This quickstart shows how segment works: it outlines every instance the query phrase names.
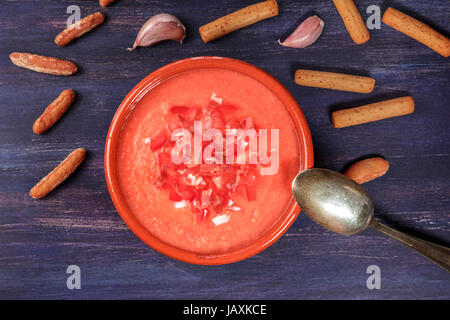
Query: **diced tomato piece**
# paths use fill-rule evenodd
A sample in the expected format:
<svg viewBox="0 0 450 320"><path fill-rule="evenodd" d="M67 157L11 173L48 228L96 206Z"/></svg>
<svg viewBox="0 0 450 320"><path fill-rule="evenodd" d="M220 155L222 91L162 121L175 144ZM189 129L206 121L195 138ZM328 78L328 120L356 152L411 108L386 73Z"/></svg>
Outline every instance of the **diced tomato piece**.
<svg viewBox="0 0 450 320"><path fill-rule="evenodd" d="M165 131L162 131L160 132L151 138L150 147L151 151L155 151L159 149L164 146L168 139L167 135Z"/></svg>
<svg viewBox="0 0 450 320"><path fill-rule="evenodd" d="M214 107L209 104L208 105L204 105L202 108L202 112L204 118L205 117L209 116L214 109Z"/></svg>
<svg viewBox="0 0 450 320"><path fill-rule="evenodd" d="M184 121L194 121L197 113L197 108L195 107L177 106L173 106L170 110L170 112L177 115Z"/></svg>
<svg viewBox="0 0 450 320"><path fill-rule="evenodd" d="M210 189L202 192L201 197L201 206L204 208L208 208L211 204L211 196L212 190Z"/></svg>
<svg viewBox="0 0 450 320"><path fill-rule="evenodd" d="M192 191L187 189L185 190L184 190L180 192L181 196L184 200L188 200L190 201L194 199L195 197L195 193Z"/></svg>
<svg viewBox="0 0 450 320"><path fill-rule="evenodd" d="M243 129L252 129L256 128L254 126L253 119L250 117L246 118L246 119L242 121L242 125Z"/></svg>
<svg viewBox="0 0 450 320"><path fill-rule="evenodd" d="M255 185L256 181L256 174L254 172L250 171L246 174L246 184L251 186Z"/></svg>
<svg viewBox="0 0 450 320"><path fill-rule="evenodd" d="M222 165L222 170L217 174L213 176L211 180L217 188L217 189L221 190L225 188L228 184L236 182L235 181L235 170L232 166L226 165Z"/></svg>
<svg viewBox="0 0 450 320"><path fill-rule="evenodd" d="M186 169L185 173L186 177L188 174L197 175L201 172L201 166L203 165L199 165L189 164L191 165L186 165Z"/></svg>
<svg viewBox="0 0 450 320"><path fill-rule="evenodd" d="M222 115L226 115L233 112L237 111L239 108L237 106L229 104L221 104L217 109Z"/></svg>
<svg viewBox="0 0 450 320"><path fill-rule="evenodd" d="M217 195L216 193L212 199L211 204L216 207L222 204L224 199L221 195Z"/></svg>
<svg viewBox="0 0 450 320"><path fill-rule="evenodd" d="M187 184L185 178L185 176L184 175L180 175L176 180L177 182L177 186L178 190L183 190L187 188Z"/></svg>
<svg viewBox="0 0 450 320"><path fill-rule="evenodd" d="M181 201L183 199L181 195L178 194L175 190L171 189L169 191L169 199L172 201Z"/></svg>
<svg viewBox="0 0 450 320"><path fill-rule="evenodd" d="M156 180L155 185L157 188L164 189L169 189L170 187L170 186L166 181L165 177L161 175L161 177L160 177Z"/></svg>
<svg viewBox="0 0 450 320"><path fill-rule="evenodd" d="M223 188L225 184L224 181L224 177L222 176L214 176L212 179L212 181L218 189L222 189Z"/></svg>
<svg viewBox="0 0 450 320"><path fill-rule="evenodd" d="M192 108L190 108L183 114L179 116L183 118L183 120L190 122L194 121L196 117L198 109L195 107Z"/></svg>
<svg viewBox="0 0 450 320"><path fill-rule="evenodd" d="M217 109L221 105L214 101L210 101L210 103L203 108L203 113L205 117L205 122L210 121L211 121L211 126L212 128L221 130L221 129L225 128L225 120L224 120L222 115L217 110ZM208 125L205 129L209 129Z"/></svg>
<svg viewBox="0 0 450 320"><path fill-rule="evenodd" d="M178 115L173 114L169 114L165 116L166 126L169 132L172 133L174 130L183 128L182 122L178 116Z"/></svg>
<svg viewBox="0 0 450 320"><path fill-rule="evenodd" d="M221 130L221 129L225 128L225 121L222 115L218 111L214 110L210 112L209 115L212 120L212 128Z"/></svg>
<svg viewBox="0 0 450 320"><path fill-rule="evenodd" d="M215 111L217 108L221 107L222 104L215 100L210 100L206 108L207 108L207 110L211 111Z"/></svg>
<svg viewBox="0 0 450 320"><path fill-rule="evenodd" d="M240 121L236 119L229 119L231 120L227 120L227 126L226 124L227 129L241 129L242 127L242 125Z"/></svg>
<svg viewBox="0 0 450 320"><path fill-rule="evenodd" d="M177 114L183 114L187 112L190 108L185 106L174 106L172 107L171 107L169 111L172 113Z"/></svg>
<svg viewBox="0 0 450 320"><path fill-rule="evenodd" d="M248 201L255 201L256 199L256 187L254 186L247 186L246 190L247 192L247 197Z"/></svg>
<svg viewBox="0 0 450 320"><path fill-rule="evenodd" d="M160 166L162 166L169 167L172 163L173 165L170 154L164 152L160 152L159 154L158 152L158 161Z"/></svg>
<svg viewBox="0 0 450 320"><path fill-rule="evenodd" d="M204 117L202 121L202 134L207 130L213 128L213 118L209 115Z"/></svg>
<svg viewBox="0 0 450 320"><path fill-rule="evenodd" d="M225 121L222 116L219 112L215 112L212 116L213 120L213 128L220 130L224 129L225 127Z"/></svg>
<svg viewBox="0 0 450 320"><path fill-rule="evenodd" d="M201 209L196 212L196 218L197 222L204 222L206 218L210 215L210 211L207 209Z"/></svg>
<svg viewBox="0 0 450 320"><path fill-rule="evenodd" d="M178 192L184 200L193 200L196 196L196 194L192 188L188 185L184 176L179 176L177 180L177 188Z"/></svg>

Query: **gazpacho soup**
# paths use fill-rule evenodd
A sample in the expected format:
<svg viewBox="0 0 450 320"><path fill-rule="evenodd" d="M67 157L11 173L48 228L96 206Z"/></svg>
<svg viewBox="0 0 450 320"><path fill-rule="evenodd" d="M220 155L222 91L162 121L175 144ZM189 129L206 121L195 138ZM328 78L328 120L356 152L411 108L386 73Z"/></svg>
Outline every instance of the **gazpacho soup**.
<svg viewBox="0 0 450 320"><path fill-rule="evenodd" d="M241 248L255 241L277 223L293 200L290 189L291 182L299 170L300 152L299 139L291 116L279 98L268 88L258 81L239 72L217 68L203 68L182 72L169 78L147 92L136 104L126 119L120 134L117 150L116 168L120 187L129 208L142 225L153 235L168 244L186 250L203 254L217 254Z"/></svg>

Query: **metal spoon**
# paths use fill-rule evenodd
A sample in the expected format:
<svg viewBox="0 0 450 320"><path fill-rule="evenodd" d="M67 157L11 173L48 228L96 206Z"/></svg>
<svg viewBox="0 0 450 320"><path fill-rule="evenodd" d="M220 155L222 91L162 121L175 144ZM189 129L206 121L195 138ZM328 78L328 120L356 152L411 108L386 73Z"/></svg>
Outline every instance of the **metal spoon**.
<svg viewBox="0 0 450 320"><path fill-rule="evenodd" d="M362 186L352 180L341 174L330 170L314 168L299 173L295 178L292 184L292 190L294 197L304 212L313 220L331 231L342 234L351 235L362 231L369 226L399 241L409 247L415 250L450 273L450 249L446 247L428 242L403 233L384 225L373 219L374 209L373 203L369 195Z"/></svg>

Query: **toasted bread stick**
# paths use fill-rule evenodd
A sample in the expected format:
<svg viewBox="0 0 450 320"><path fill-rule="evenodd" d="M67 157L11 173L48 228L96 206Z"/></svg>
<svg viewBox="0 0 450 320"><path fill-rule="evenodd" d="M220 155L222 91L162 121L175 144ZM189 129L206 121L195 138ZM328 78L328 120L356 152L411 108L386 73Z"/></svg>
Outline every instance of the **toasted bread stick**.
<svg viewBox="0 0 450 320"><path fill-rule="evenodd" d="M250 25L262 20L278 15L278 6L276 0L267 0L244 8L227 15L200 27L199 31L202 38L205 43L223 36L234 31Z"/></svg>
<svg viewBox="0 0 450 320"><path fill-rule="evenodd" d="M78 68L75 64L69 61L51 57L42 56L34 54L17 52L12 52L9 57L12 63L20 67L28 69L34 71L49 74L61 76L65 76L72 75L77 72Z"/></svg>
<svg viewBox="0 0 450 320"><path fill-rule="evenodd" d="M384 175L388 171L389 167L389 163L384 159L379 157L375 157L356 162L348 168L344 174L345 175L360 184L373 180Z"/></svg>
<svg viewBox="0 0 450 320"><path fill-rule="evenodd" d="M447 58L450 54L450 39L436 31L430 27L416 19L391 7L387 9L382 18L383 23L410 37L427 46L441 55Z"/></svg>
<svg viewBox="0 0 450 320"><path fill-rule="evenodd" d="M116 0L99 0L99 2L100 6L105 7L109 5L115 1Z"/></svg>
<svg viewBox="0 0 450 320"><path fill-rule="evenodd" d="M369 93L373 91L375 85L375 81L373 78L346 74L326 72L300 69L295 72L295 82L300 85L304 86L330 89L334 90L347 91L361 93Z"/></svg>
<svg viewBox="0 0 450 320"><path fill-rule="evenodd" d="M69 108L75 100L76 94L72 89L66 89L50 104L35 122L33 126L33 132L36 134L43 134L53 126L62 116Z"/></svg>
<svg viewBox="0 0 450 320"><path fill-rule="evenodd" d="M82 19L77 23L75 23L70 26L57 35L55 39L55 43L60 46L65 46L77 38L80 37L90 31L104 22L105 17L101 12L97 12Z"/></svg>
<svg viewBox="0 0 450 320"><path fill-rule="evenodd" d="M366 42L370 39L370 34L356 6L353 0L333 0L335 6L344 23L347 30L353 40L357 44L362 44Z"/></svg>
<svg viewBox="0 0 450 320"><path fill-rule="evenodd" d="M84 160L86 156L86 150L83 148L79 148L70 153L64 161L62 162L52 171L32 188L29 194L31 197L36 199L44 197L58 186L70 176Z"/></svg>
<svg viewBox="0 0 450 320"><path fill-rule="evenodd" d="M414 112L414 99L408 96L384 101L363 106L332 112L332 123L335 128L342 128L385 119L410 114Z"/></svg>

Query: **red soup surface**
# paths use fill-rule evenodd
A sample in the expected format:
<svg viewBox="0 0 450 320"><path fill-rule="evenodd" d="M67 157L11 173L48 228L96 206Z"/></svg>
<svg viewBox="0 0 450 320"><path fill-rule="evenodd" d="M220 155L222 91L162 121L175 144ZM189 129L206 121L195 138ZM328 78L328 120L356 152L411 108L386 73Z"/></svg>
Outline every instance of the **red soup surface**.
<svg viewBox="0 0 450 320"><path fill-rule="evenodd" d="M258 81L238 72L215 68L204 68L181 73L165 81L149 91L137 104L127 118L120 134L117 152L117 171L120 187L130 209L143 226L162 241L179 248L204 254L222 253L245 246L256 240L268 230L282 217L293 198L290 189L291 182L299 170L299 141L294 125L286 108L273 92ZM267 129L268 154L273 156L269 162L263 162L249 145L253 136L260 152L262 129ZM188 136L180 136L180 131L191 134L190 161L174 162L173 154L180 154L180 143L187 141ZM217 137L207 140L204 134L209 129L216 129L210 132L223 134L222 149L212 148L212 142L220 143ZM279 162L278 169L270 174L261 174L261 169L270 167L276 156ZM249 136L227 140L227 133L234 133L243 129ZM278 147L270 132L278 130ZM196 158L194 150L196 142L201 158ZM231 162L225 160L228 147L231 155ZM245 153L237 152L240 147L245 148ZM202 139L194 141L196 133Z"/></svg>

